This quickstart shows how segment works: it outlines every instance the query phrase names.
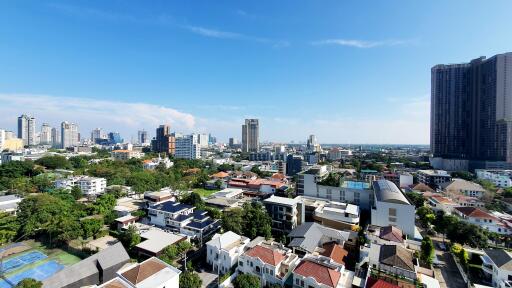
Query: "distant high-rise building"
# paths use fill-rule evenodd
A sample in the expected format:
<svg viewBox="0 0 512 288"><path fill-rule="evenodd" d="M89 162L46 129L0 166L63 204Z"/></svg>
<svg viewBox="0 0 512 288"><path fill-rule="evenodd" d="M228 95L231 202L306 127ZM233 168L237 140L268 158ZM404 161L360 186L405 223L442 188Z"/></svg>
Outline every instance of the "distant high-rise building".
<svg viewBox="0 0 512 288"><path fill-rule="evenodd" d="M1 129L0 130L0 152L2 152L4 148L6 138L5 135L5 130Z"/></svg>
<svg viewBox="0 0 512 288"><path fill-rule="evenodd" d="M43 123L41 127L40 138L40 144L47 145L53 144L52 143L52 137L51 133L52 129L48 123Z"/></svg>
<svg viewBox="0 0 512 288"><path fill-rule="evenodd" d="M198 142L198 134L189 135L181 136L175 138L175 155L174 153L175 158L188 159L199 159L201 156L201 146Z"/></svg>
<svg viewBox="0 0 512 288"><path fill-rule="evenodd" d="M170 125L160 125L156 130L156 136L151 142L151 148L154 152L165 153L170 155L174 155L175 151L175 136L170 133Z"/></svg>
<svg viewBox="0 0 512 288"><path fill-rule="evenodd" d="M431 148L433 155L431 161L434 168L449 170L465 170L479 168L512 168L512 53L497 54L489 59L482 57L473 60L469 63L444 65L435 65L431 71Z"/></svg>
<svg viewBox="0 0 512 288"><path fill-rule="evenodd" d="M209 145L212 145L217 143L217 138L213 136L210 134L208 136L209 140L208 138Z"/></svg>
<svg viewBox="0 0 512 288"><path fill-rule="evenodd" d="M102 139L106 138L103 136L105 136L103 131L102 128L96 128L92 130L91 135L91 140L93 143L97 143L98 139Z"/></svg>
<svg viewBox="0 0 512 288"><path fill-rule="evenodd" d="M139 130L138 132L137 143L141 145L144 145L149 143L148 132L144 130Z"/></svg>
<svg viewBox="0 0 512 288"><path fill-rule="evenodd" d="M78 125L73 123L70 123L66 121L65 121L61 123L61 142L61 148L66 148L71 147L78 146L80 142L78 129Z"/></svg>
<svg viewBox="0 0 512 288"><path fill-rule="evenodd" d="M259 152L259 123L258 119L245 119L245 123L242 127L242 152Z"/></svg>
<svg viewBox="0 0 512 288"><path fill-rule="evenodd" d="M111 144L118 144L123 142L123 140L119 132L109 132L108 135L108 139Z"/></svg>
<svg viewBox="0 0 512 288"><path fill-rule="evenodd" d="M51 131L51 143L53 147L61 147L61 143L60 130L57 128L52 128Z"/></svg>
<svg viewBox="0 0 512 288"><path fill-rule="evenodd" d="M205 134L197 134L197 144L199 144L201 148L208 148L209 142L209 136Z"/></svg>
<svg viewBox="0 0 512 288"><path fill-rule="evenodd" d="M299 155L295 155L289 154L291 155L287 155L286 162L286 175L289 176L293 176L297 174L302 171L303 156Z"/></svg>
<svg viewBox="0 0 512 288"><path fill-rule="evenodd" d="M307 140L307 144L306 146L307 152L321 152L322 149L321 148L320 144L319 144L315 135L310 135Z"/></svg>
<svg viewBox="0 0 512 288"><path fill-rule="evenodd" d="M236 138L229 138L229 140L228 144L230 148L234 148L237 143L238 145L237 141L238 142Z"/></svg>
<svg viewBox="0 0 512 288"><path fill-rule="evenodd" d="M29 146L37 144L36 143L36 127L35 118L24 114L19 117L18 118L18 138L22 139L25 146Z"/></svg>

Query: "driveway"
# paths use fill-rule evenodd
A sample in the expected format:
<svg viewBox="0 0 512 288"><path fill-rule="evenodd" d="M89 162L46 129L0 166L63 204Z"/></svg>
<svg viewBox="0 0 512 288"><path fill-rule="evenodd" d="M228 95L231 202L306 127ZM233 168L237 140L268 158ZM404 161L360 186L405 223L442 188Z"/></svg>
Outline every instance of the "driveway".
<svg viewBox="0 0 512 288"><path fill-rule="evenodd" d="M210 288L217 287L217 274L215 273L208 272L204 270L198 273L202 281L202 283L201 287L204 288Z"/></svg>
<svg viewBox="0 0 512 288"><path fill-rule="evenodd" d="M464 281L455 263L455 261L450 253L438 250L436 250L435 254L442 266L443 267L435 268L434 269L435 278L439 281L441 288L466 288L467 286Z"/></svg>

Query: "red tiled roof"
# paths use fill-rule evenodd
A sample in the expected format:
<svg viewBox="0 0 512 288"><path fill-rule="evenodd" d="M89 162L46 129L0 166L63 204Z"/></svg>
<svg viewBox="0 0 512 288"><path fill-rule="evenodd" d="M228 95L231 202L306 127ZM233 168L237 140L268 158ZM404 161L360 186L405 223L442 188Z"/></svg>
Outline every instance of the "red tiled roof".
<svg viewBox="0 0 512 288"><path fill-rule="evenodd" d="M399 286L383 281L385 280L377 279L379 280L370 277L367 281L366 288L400 288Z"/></svg>
<svg viewBox="0 0 512 288"><path fill-rule="evenodd" d="M271 265L275 266L283 260L285 259L285 255L275 250L265 247L258 245L257 245L246 252L245 254L251 257L256 257L260 259L264 262Z"/></svg>
<svg viewBox="0 0 512 288"><path fill-rule="evenodd" d="M281 180L286 178L286 176L281 173L274 173L271 177L271 178L276 179L281 179Z"/></svg>
<svg viewBox="0 0 512 288"><path fill-rule="evenodd" d="M456 210L465 215L468 217L478 218L485 219L499 220L498 218L478 208L472 207L455 207Z"/></svg>
<svg viewBox="0 0 512 288"><path fill-rule="evenodd" d="M315 279L319 283L326 285L330 287L337 287L339 281L341 277L341 273L340 272L318 263L313 262L305 260L298 265L293 272L304 277L311 277Z"/></svg>
<svg viewBox="0 0 512 288"><path fill-rule="evenodd" d="M342 247L342 246L333 242L330 243L327 243L323 245L323 247L324 251L320 254L322 255L330 258L337 263L345 265L345 257L347 257L348 253L348 251L343 248Z"/></svg>
<svg viewBox="0 0 512 288"><path fill-rule="evenodd" d="M217 173L216 173L212 175L211 176L215 178L225 178L229 176L229 173L227 173L222 171Z"/></svg>

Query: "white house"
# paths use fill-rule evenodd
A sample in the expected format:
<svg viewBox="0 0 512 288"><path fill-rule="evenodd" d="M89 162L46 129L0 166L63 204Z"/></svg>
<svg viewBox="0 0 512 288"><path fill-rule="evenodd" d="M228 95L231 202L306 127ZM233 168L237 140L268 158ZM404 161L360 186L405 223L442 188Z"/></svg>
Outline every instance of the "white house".
<svg viewBox="0 0 512 288"><path fill-rule="evenodd" d="M162 288L179 287L179 276L182 272L180 270L166 263L155 257L152 257L140 263L136 263L118 271L117 273L117 277L99 286L103 288L115 287L120 288Z"/></svg>
<svg viewBox="0 0 512 288"><path fill-rule="evenodd" d="M229 231L222 234L215 234L210 241L206 243L207 249L207 263L211 264L214 271L218 272L221 274L226 274L234 266L238 263L239 256L244 253L245 246L250 242L249 238L237 234L231 231Z"/></svg>
<svg viewBox="0 0 512 288"><path fill-rule="evenodd" d="M479 226L485 230L496 233L501 234L508 235L512 234L512 227L510 227L508 222L501 219L485 211L475 207L455 207L453 210L455 214L461 218L462 220L470 223Z"/></svg>
<svg viewBox="0 0 512 288"><path fill-rule="evenodd" d="M285 281L291 273L300 260L296 254L292 253L291 249L285 247L282 244L273 242L266 242L262 239L257 238L248 244L249 248L244 254L240 255L238 263L238 269L239 273L255 275L259 277L263 288L265 285L276 284L283 286Z"/></svg>
<svg viewBox="0 0 512 288"><path fill-rule="evenodd" d="M371 210L371 224L377 226L384 227L392 225L397 227L411 238L415 237L415 233L416 229L415 224L415 206L411 204L401 191L393 182L386 180L378 180L373 182L374 194L374 205Z"/></svg>
<svg viewBox="0 0 512 288"><path fill-rule="evenodd" d="M105 192L107 182L105 178L92 177L88 176L69 176L71 177L55 180L55 188L61 188L69 190L76 186L80 188L80 189L84 195L89 196L101 194Z"/></svg>
<svg viewBox="0 0 512 288"><path fill-rule="evenodd" d="M6 195L4 196L0 196L0 211L6 213L13 215L16 215L18 204L24 199L16 195Z"/></svg>
<svg viewBox="0 0 512 288"><path fill-rule="evenodd" d="M512 253L506 251L501 249L485 249L484 251L485 255L481 256L483 261L482 268L483 272L492 278L492 286L498 288L508 288L512 287Z"/></svg>

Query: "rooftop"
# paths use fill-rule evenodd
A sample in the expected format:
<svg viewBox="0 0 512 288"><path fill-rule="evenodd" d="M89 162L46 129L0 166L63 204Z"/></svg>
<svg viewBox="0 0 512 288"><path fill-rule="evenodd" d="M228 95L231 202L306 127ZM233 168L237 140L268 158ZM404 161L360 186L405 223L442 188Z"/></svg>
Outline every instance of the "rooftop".
<svg viewBox="0 0 512 288"><path fill-rule="evenodd" d="M370 187L370 183L358 181L353 181L345 180L347 181L343 181L341 187L345 188L362 190L369 189Z"/></svg>
<svg viewBox="0 0 512 288"><path fill-rule="evenodd" d="M168 201L152 206L149 208L151 209L159 210L171 213L176 213L182 211L183 211L194 208L193 206L173 201Z"/></svg>
<svg viewBox="0 0 512 288"><path fill-rule="evenodd" d="M341 277L341 273L335 269L333 269L325 265L315 262L307 260L303 260L295 269L293 272L304 277L310 277L314 278L316 282L323 284L329 287L333 287L333 288L337 287L339 281Z"/></svg>
<svg viewBox="0 0 512 288"><path fill-rule="evenodd" d="M141 287L156 287L175 277L178 277L181 271L176 268L171 266L160 260L154 257L153 257L141 263L135 265L121 273L120 274L125 280L134 286ZM147 282L143 286L139 285L143 282Z"/></svg>
<svg viewBox="0 0 512 288"><path fill-rule="evenodd" d="M285 252L270 248L259 245L257 245L252 248L247 251L246 251L245 255L255 258L258 258L265 263L275 266L277 265L286 258L285 253Z"/></svg>
<svg viewBox="0 0 512 288"><path fill-rule="evenodd" d="M272 203L290 206L294 206L299 202L297 198L293 198L281 197L273 195L271 197L264 200L263 202L266 203Z"/></svg>
<svg viewBox="0 0 512 288"><path fill-rule="evenodd" d="M410 205L409 201L407 199L403 194L401 190L392 182L387 180L378 180L373 182L374 189L376 197L378 201L385 202L401 204Z"/></svg>
<svg viewBox="0 0 512 288"><path fill-rule="evenodd" d="M141 238L147 239L136 245L137 248L154 253L158 253L168 246L184 240L187 237L177 234L170 233L157 229L150 229L150 230L141 234Z"/></svg>

